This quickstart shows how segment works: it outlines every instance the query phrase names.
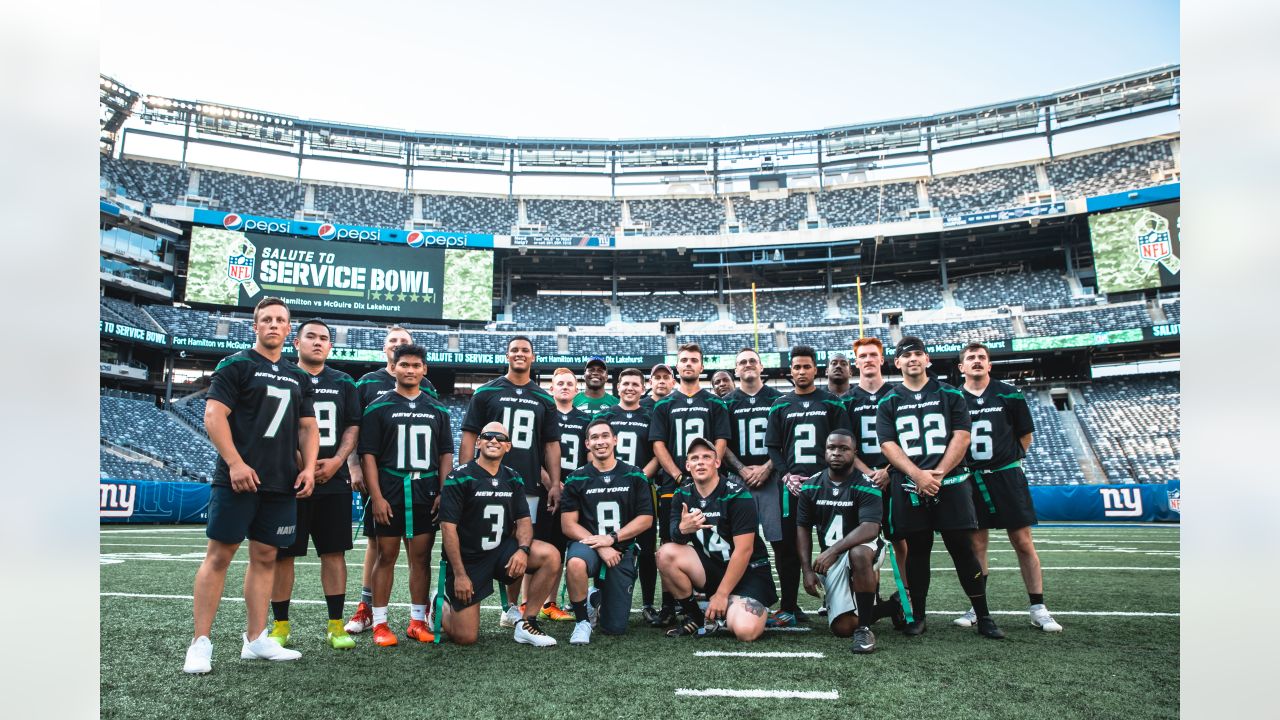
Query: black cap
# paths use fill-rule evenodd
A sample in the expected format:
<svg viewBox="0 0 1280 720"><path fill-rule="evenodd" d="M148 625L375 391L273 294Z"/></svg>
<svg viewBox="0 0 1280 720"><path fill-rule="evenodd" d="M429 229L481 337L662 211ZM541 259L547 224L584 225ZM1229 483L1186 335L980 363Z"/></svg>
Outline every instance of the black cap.
<svg viewBox="0 0 1280 720"><path fill-rule="evenodd" d="M607 365L603 357L598 355L594 355L586 362L585 367L590 367L594 365L598 365L603 368L607 369Z"/></svg>
<svg viewBox="0 0 1280 720"><path fill-rule="evenodd" d="M700 436L696 436L688 442L685 453L686 457L690 453L695 446L702 446L714 453L716 453L716 446L709 440Z"/></svg>
<svg viewBox="0 0 1280 720"><path fill-rule="evenodd" d="M908 352L917 351L927 353L927 350L923 340L918 337L912 336L903 336L897 344L895 348L895 354L900 355Z"/></svg>

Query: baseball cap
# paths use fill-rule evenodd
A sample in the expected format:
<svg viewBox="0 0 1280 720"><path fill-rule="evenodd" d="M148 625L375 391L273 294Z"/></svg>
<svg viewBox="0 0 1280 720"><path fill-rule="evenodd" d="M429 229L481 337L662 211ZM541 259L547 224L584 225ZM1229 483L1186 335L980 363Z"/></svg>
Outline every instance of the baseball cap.
<svg viewBox="0 0 1280 720"><path fill-rule="evenodd" d="M599 366L607 369L607 365L603 357L598 355L594 355L586 362L585 367L590 367L594 365L599 365Z"/></svg>
<svg viewBox="0 0 1280 720"><path fill-rule="evenodd" d="M903 336L897 344L895 348L895 353L899 355L909 352L917 351L928 353L923 340L918 337L912 336Z"/></svg>
<svg viewBox="0 0 1280 720"><path fill-rule="evenodd" d="M649 375L650 377L654 374L660 369L665 371L669 374L674 376L674 374L670 367L664 363L658 363L653 366L650 371Z"/></svg>
<svg viewBox="0 0 1280 720"><path fill-rule="evenodd" d="M685 455L691 453L695 446L701 446L709 450L713 453L717 452L714 444L706 438L700 436L696 436L691 439L687 445Z"/></svg>

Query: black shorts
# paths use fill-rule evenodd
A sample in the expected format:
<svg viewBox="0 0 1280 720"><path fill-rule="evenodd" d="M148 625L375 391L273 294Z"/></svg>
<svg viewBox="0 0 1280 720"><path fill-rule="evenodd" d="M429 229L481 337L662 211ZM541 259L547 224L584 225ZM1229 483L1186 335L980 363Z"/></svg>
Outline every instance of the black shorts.
<svg viewBox="0 0 1280 720"><path fill-rule="evenodd" d="M352 492L316 495L296 501L296 539L292 545L279 551L277 557L301 557L307 555L308 537L314 545L318 555L342 552L352 549L353 545L351 522Z"/></svg>
<svg viewBox="0 0 1280 720"><path fill-rule="evenodd" d="M672 542L671 531L671 507L673 491L658 489L657 494L657 513L655 517L655 523L658 527L658 536L661 544Z"/></svg>
<svg viewBox="0 0 1280 720"><path fill-rule="evenodd" d="M563 555L567 544L567 539L563 532L561 521L561 514L558 508L554 514L548 510L548 499L544 496L540 496L538 502L538 510L536 514L537 520L533 524L534 528L534 539L543 541L553 546Z"/></svg>
<svg viewBox="0 0 1280 720"><path fill-rule="evenodd" d="M473 594L470 602L462 603L454 599L454 568L446 561L446 584L445 593L453 609L457 611L478 603L493 593L493 583L495 579L504 587L517 580L506 575L505 568L513 554L519 551L514 537L508 537L492 550L477 557L464 557L463 562L466 574L473 584Z"/></svg>
<svg viewBox="0 0 1280 720"><path fill-rule="evenodd" d="M246 538L279 548L289 547L294 543L296 532L296 497L291 493L253 492L237 493L228 486L213 485L210 490L209 507L206 535L209 539L228 544L239 544Z"/></svg>
<svg viewBox="0 0 1280 720"><path fill-rule="evenodd" d="M1017 529L1036 525L1038 521L1026 478L1020 466L1005 470L976 474L971 478L974 485L973 499L979 529Z"/></svg>
<svg viewBox="0 0 1280 720"><path fill-rule="evenodd" d="M388 524L380 524L375 521L371 510L366 510L364 529L364 536L369 537L406 537L406 514L403 503L390 503L392 515ZM414 536L434 534L438 528L438 519L432 512L434 497L426 502L415 502L412 507L413 513L413 523L412 528Z"/></svg>
<svg viewBox="0 0 1280 720"><path fill-rule="evenodd" d="M895 472L890 475L890 506L888 516L889 532L888 537L895 539L921 531L968 530L976 529L977 521L973 503L971 478L957 483L943 485L933 499L907 492L904 485L905 475Z"/></svg>
<svg viewBox="0 0 1280 720"><path fill-rule="evenodd" d="M730 596L740 596L753 598L766 607L772 606L778 599L770 565L767 559L749 564L743 575L731 592ZM706 579L705 584L699 589L709 596L716 593L723 578L723 570L720 565L709 561L700 553L698 554Z"/></svg>

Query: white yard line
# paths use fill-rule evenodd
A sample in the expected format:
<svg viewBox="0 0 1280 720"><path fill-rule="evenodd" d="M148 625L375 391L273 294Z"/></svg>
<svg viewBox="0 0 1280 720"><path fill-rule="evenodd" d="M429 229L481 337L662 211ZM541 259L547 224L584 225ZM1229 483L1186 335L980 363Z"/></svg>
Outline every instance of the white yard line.
<svg viewBox="0 0 1280 720"><path fill-rule="evenodd" d="M840 697L837 691L770 690L748 689L727 689L719 688L693 689L679 688L674 691L676 696L709 697L760 698L793 699L836 700Z"/></svg>
<svg viewBox="0 0 1280 720"><path fill-rule="evenodd" d="M698 657L731 657L754 658L808 658L821 659L825 658L825 654L820 652L795 652L761 651L757 652L745 651L698 651L693 654Z"/></svg>

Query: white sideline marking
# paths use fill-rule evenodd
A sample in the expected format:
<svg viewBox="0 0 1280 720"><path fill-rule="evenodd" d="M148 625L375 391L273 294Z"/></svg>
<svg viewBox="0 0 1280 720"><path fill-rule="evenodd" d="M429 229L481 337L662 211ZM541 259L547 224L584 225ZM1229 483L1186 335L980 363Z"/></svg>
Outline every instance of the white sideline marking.
<svg viewBox="0 0 1280 720"><path fill-rule="evenodd" d="M674 693L678 696L714 697L759 698L833 700L839 699L839 693L835 691L764 690L746 690L715 688L696 689L677 688Z"/></svg>
<svg viewBox="0 0 1280 720"><path fill-rule="evenodd" d="M766 627L764 631L771 632L810 632L812 628L796 626L798 627Z"/></svg>
<svg viewBox="0 0 1280 720"><path fill-rule="evenodd" d="M796 652L762 651L757 652L747 651L697 651L694 656L701 657L737 657L760 658L810 658L821 659L825 658L825 654L820 652Z"/></svg>

